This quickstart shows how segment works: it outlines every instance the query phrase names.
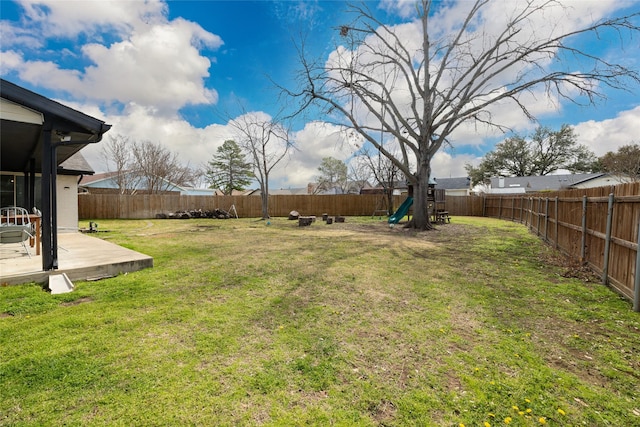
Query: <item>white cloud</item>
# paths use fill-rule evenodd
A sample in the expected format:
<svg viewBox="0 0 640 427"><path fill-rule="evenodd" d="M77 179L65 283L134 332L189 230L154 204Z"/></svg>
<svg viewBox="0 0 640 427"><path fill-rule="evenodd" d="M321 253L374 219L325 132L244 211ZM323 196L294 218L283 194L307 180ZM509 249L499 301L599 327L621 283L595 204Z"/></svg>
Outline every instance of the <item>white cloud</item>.
<svg viewBox="0 0 640 427"><path fill-rule="evenodd" d="M204 87L203 78L209 76L210 59L200 55L191 40L198 40L214 47L221 46L221 41L218 37L206 32L198 25L178 18L167 25L158 25L146 28L143 33L134 33L126 40L107 47L97 44L86 45L83 49L84 54L96 65L86 68L84 78L85 96L110 101L131 102L154 107L161 112L173 112L187 104L208 104L217 102L217 92Z"/></svg>
<svg viewBox="0 0 640 427"><path fill-rule="evenodd" d="M396 14L401 17L406 18L416 15L416 4L415 0L381 0L379 7L387 12Z"/></svg>
<svg viewBox="0 0 640 427"><path fill-rule="evenodd" d="M579 143L587 145L597 156L601 156L610 151L616 152L621 146L633 143L640 143L640 105L635 108L618 113L615 118L598 121L591 120L577 124L574 128Z"/></svg>
<svg viewBox="0 0 640 427"><path fill-rule="evenodd" d="M74 39L83 33L90 41L79 48L85 62L84 68L70 69L51 61L39 59L39 52L32 52L20 45L30 41L16 36L2 42L5 47L15 46L23 54L18 54L13 49L2 53L11 59L2 65L2 73L15 72L24 81L48 89L70 93L76 98L109 104L114 102L123 105L132 103L153 108L156 114L170 117L187 104L216 104L218 97L217 91L205 87L204 79L208 77L212 60L201 54L200 49L217 49L224 43L220 37L203 29L199 24L179 18L170 21L166 19L166 3L155 0L145 2L131 1L108 2L104 1L67 2L26 0L21 3L26 12L20 27L12 27L3 22L3 30L8 29L10 34L23 34L26 27L43 38L52 37Z"/></svg>
<svg viewBox="0 0 640 427"><path fill-rule="evenodd" d="M77 70L68 70L60 69L56 63L50 61L30 60L24 60L23 56L19 54L13 56L10 64L4 64L8 67L2 72L17 71L21 79L39 86L45 86L49 88L60 89L69 91L82 89L81 76L81 72Z"/></svg>
<svg viewBox="0 0 640 427"><path fill-rule="evenodd" d="M67 102L64 104L104 121L113 127L105 135L102 143L88 145L82 152L96 172L102 172L108 170L102 158L102 144L117 135L127 136L130 141L150 141L157 143L178 154L182 163L194 168L203 167L210 160L218 148L225 140L233 138L233 130L230 126L213 124L203 128L197 128L178 116L168 118L159 116L147 107L134 104L128 105L122 114L113 115L105 114L95 105L81 105Z"/></svg>
<svg viewBox="0 0 640 427"><path fill-rule="evenodd" d="M345 134L339 126L321 122L310 122L301 130L294 133L293 138L297 148L291 151L290 158L283 161L282 166L273 171L272 178L275 184L272 188L306 187L309 182L313 182L318 174L318 169L324 157L332 157L345 161L351 156L355 150L345 139Z"/></svg>
<svg viewBox="0 0 640 427"><path fill-rule="evenodd" d="M2 51L2 60L0 63L0 70L3 75L8 73L11 71L18 69L23 62L23 58L21 54L13 50Z"/></svg>
<svg viewBox="0 0 640 427"><path fill-rule="evenodd" d="M2 34L2 44L5 46L22 46L31 49L40 49L43 45L43 40L31 31L27 29L16 26L7 21L2 20L0 23L0 34Z"/></svg>
<svg viewBox="0 0 640 427"><path fill-rule="evenodd" d="M454 155L444 150L440 150L435 156L431 164L432 168L432 176L439 178L447 178L466 177L467 173L464 166L468 163L472 163L475 159L475 156L466 154Z"/></svg>
<svg viewBox="0 0 640 427"><path fill-rule="evenodd" d="M99 0L68 1L50 0L19 0L18 2L24 9L23 25L27 25L37 30L45 37L67 37L72 38L83 33L92 35L106 31L116 31L125 35L134 29L139 29L150 24L166 21L167 7L166 3L160 0L132 1L118 1L114 2Z"/></svg>

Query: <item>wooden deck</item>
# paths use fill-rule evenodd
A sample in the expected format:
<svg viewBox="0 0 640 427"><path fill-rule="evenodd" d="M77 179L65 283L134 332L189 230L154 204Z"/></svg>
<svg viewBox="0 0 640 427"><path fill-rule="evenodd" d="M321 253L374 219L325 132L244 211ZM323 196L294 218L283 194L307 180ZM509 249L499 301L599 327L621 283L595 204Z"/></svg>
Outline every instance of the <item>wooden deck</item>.
<svg viewBox="0 0 640 427"><path fill-rule="evenodd" d="M60 233L58 237L59 247L58 252L59 266L58 270L47 272L42 271L42 257L35 255L35 248L31 248L31 255L30 259L21 244L0 244L0 284L9 285L33 282L40 283L47 283L49 274L57 274L66 273L71 281L92 280L115 276L122 273L136 271L146 268L153 267L153 258L148 256L89 235L78 233Z"/></svg>

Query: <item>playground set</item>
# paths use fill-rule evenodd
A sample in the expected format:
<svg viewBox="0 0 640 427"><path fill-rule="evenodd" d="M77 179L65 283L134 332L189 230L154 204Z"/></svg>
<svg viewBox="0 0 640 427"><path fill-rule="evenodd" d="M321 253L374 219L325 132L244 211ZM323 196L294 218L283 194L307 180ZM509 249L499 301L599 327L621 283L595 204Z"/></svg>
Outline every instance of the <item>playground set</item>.
<svg viewBox="0 0 640 427"><path fill-rule="evenodd" d="M441 224L450 223L450 218L449 213L446 209L446 198L444 189L435 189L435 184L430 183L428 191L428 207L429 215L432 219L432 222ZM413 186L409 185L408 188L408 195L404 202L400 206L388 220L388 224L393 225L398 223L406 216L410 216L409 212L413 204Z"/></svg>

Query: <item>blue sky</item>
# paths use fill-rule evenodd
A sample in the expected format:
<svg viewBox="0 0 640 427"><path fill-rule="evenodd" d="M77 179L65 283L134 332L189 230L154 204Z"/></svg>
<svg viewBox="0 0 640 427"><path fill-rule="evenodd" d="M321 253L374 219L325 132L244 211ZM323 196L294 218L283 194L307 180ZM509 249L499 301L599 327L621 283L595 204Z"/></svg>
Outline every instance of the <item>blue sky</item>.
<svg viewBox="0 0 640 427"><path fill-rule="evenodd" d="M285 107L270 79L291 88L299 62L293 42L305 35L311 55L325 60L341 41L336 27L351 20L342 1L125 1L0 0L1 34L0 72L3 78L113 124L110 134L158 142L179 153L185 164L197 167L209 160L219 145L233 136L227 121L246 111L274 116ZM608 99L594 107L578 107L566 102L552 105L539 98L537 111L542 124L558 128L563 122L573 125L581 143L586 144L598 155L640 139L640 87L631 92L607 92ZM353 150L341 142L332 125L322 125L322 116L295 121L292 136L298 148L272 175L272 188L303 187L315 177L322 158L329 156L347 160ZM453 148L439 152L432 165L435 177L465 176L464 163L475 162L505 135L477 135L461 132L452 140ZM569 21L631 12L640 9L639 1L601 0L565 0ZM623 37L624 51L620 51L620 40L605 34L604 40L574 40L599 56L622 58L628 66L640 67L640 34L632 39ZM367 3L386 24L411 21L411 1L384 0ZM83 152L97 172L109 168L101 158L99 147L89 147ZM536 125L514 115L511 125L522 134L532 132ZM461 2L463 8L471 2Z"/></svg>

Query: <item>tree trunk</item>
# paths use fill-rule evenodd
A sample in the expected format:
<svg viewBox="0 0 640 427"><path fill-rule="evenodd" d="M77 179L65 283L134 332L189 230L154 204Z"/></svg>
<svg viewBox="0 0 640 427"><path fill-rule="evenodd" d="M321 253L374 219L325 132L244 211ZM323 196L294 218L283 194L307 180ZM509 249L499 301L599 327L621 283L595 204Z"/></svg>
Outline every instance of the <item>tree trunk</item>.
<svg viewBox="0 0 640 427"><path fill-rule="evenodd" d="M387 215L391 216L392 215L394 214L393 209L393 200L394 202L393 195L393 188L390 188L386 189L386 199Z"/></svg>
<svg viewBox="0 0 640 427"><path fill-rule="evenodd" d="M412 184L414 185L413 192L414 201L413 206L413 219L409 222L409 227L421 230L431 230L433 227L430 221L429 210L429 181L431 169L429 163L430 162L422 162L417 174L417 180Z"/></svg>
<svg viewBox="0 0 640 427"><path fill-rule="evenodd" d="M269 198L268 189L268 184L265 183L264 185L261 185L261 193L262 215L262 219L268 219L270 218L269 214L268 205Z"/></svg>

